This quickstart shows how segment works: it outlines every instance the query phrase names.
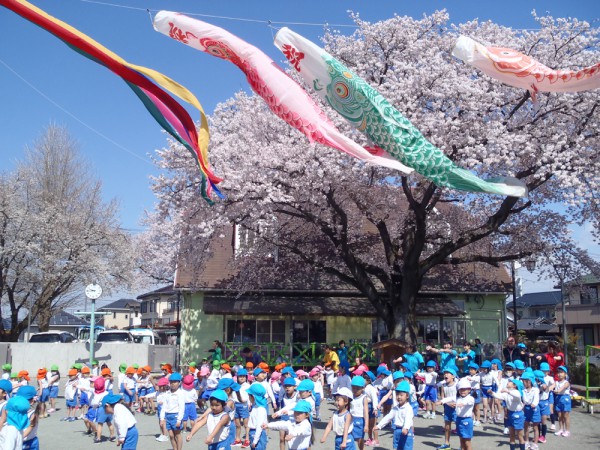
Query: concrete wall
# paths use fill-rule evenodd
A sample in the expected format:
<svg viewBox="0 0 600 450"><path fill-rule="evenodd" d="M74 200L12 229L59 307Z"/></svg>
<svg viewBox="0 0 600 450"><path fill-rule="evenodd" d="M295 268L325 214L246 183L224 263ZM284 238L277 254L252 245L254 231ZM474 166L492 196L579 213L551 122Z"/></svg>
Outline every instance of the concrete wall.
<svg viewBox="0 0 600 450"><path fill-rule="evenodd" d="M0 365L7 362L12 364L14 372L27 369L33 382L38 369L44 367L48 369L55 364L59 366L61 374L66 374L71 365L77 362L84 363L89 362L89 344L83 343L0 343ZM101 365L105 362L111 370L116 373L120 364L125 363L129 365L136 363L141 366L149 364L154 372L160 372L160 362L166 362L175 366L176 347L163 345L103 343L96 343L95 348L95 357Z"/></svg>

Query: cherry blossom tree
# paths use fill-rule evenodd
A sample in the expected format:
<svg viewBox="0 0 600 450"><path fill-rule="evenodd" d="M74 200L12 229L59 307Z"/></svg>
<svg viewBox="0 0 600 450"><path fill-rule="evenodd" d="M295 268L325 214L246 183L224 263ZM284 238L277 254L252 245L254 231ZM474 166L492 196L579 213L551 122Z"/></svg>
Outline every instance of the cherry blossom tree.
<svg viewBox="0 0 600 450"><path fill-rule="evenodd" d="M325 34L323 44L330 53L368 81L417 126L426 137L460 165L484 178L510 175L525 181L531 193L524 199L465 193L441 188L416 173L406 177L385 168L370 166L325 147L308 144L304 137L271 114L260 98L242 92L217 107L211 118L210 162L225 179L221 189L229 198L210 207L200 199L198 173L184 149L172 142L158 153L158 164L168 171L152 184L159 202L151 221L155 231L168 227L172 251L168 259L172 274L177 257L200 268L211 254L204 250L207 242L218 237L220 228L233 222L257 235L253 251L236 260L238 275L231 285L241 289L258 289L283 278L296 279L312 270L327 274L361 292L385 322L390 336L415 342L415 301L426 277L467 264L498 265L532 255L541 261L558 258L576 268L590 260L571 238L568 226L592 218L597 207L600 162L598 158L599 92L540 94L535 105L527 92L500 84L450 55L457 36L464 33L482 43L516 49L554 68L581 68L600 61L599 30L580 20L534 16L540 28L534 31L515 30L490 22L475 21L451 26L448 15L443 11L419 19L396 17L370 24L353 15L358 28L351 36L332 31ZM365 145L369 144L359 132L352 130L325 104L325 111L347 135Z"/></svg>
<svg viewBox="0 0 600 450"><path fill-rule="evenodd" d="M130 236L119 228L117 202L105 202L102 198L101 183L95 179L78 152L77 145L64 128L49 126L32 148L27 149L24 159L13 172L0 174L0 296L2 303L2 314L9 312L10 330L3 330L2 337L15 342L22 331L27 328L28 320L37 320L40 330L47 331L51 316L59 309L66 307L76 300L81 300L84 286L92 282L100 283L108 292L111 286L127 284L132 275L133 263Z"/></svg>

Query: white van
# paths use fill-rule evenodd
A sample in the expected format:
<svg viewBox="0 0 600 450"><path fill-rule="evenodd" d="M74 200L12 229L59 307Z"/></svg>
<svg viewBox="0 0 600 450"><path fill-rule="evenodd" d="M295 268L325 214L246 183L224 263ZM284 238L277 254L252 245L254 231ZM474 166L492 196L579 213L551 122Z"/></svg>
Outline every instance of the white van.
<svg viewBox="0 0 600 450"><path fill-rule="evenodd" d="M135 343L144 343L152 345L156 345L160 344L160 339L159 335L155 330L146 328L134 328L129 330L133 337Z"/></svg>

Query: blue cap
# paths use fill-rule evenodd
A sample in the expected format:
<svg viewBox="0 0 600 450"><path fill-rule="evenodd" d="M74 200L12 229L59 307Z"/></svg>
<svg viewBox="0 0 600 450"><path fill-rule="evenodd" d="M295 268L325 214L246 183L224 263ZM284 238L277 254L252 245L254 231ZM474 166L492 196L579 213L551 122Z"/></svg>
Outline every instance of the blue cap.
<svg viewBox="0 0 600 450"><path fill-rule="evenodd" d="M19 396L26 398L24 399L30 400L37 396L37 390L32 386L26 385L18 388L16 395Z"/></svg>
<svg viewBox="0 0 600 450"><path fill-rule="evenodd" d="M409 368L410 370L410 365L407 363L405 362L400 365L400 366L408 370Z"/></svg>
<svg viewBox="0 0 600 450"><path fill-rule="evenodd" d="M118 394L114 394L110 393L112 394L107 394L102 400L102 406L104 406L108 404L113 405L119 402L123 398L122 395Z"/></svg>
<svg viewBox="0 0 600 450"><path fill-rule="evenodd" d="M563 371L568 374L568 368L566 366L562 365L557 368L558 371Z"/></svg>
<svg viewBox="0 0 600 450"><path fill-rule="evenodd" d="M237 383L231 378L221 378L218 383L216 390L223 390L229 388L230 388L234 391L239 391L241 386Z"/></svg>
<svg viewBox="0 0 600 450"><path fill-rule="evenodd" d="M361 376L355 376L352 378L351 385L351 386L362 387L363 387L367 384L366 383L365 379Z"/></svg>
<svg viewBox="0 0 600 450"><path fill-rule="evenodd" d="M365 374L369 377L371 381L374 381L376 378L375 374L373 372L369 371L365 372Z"/></svg>
<svg viewBox="0 0 600 450"><path fill-rule="evenodd" d="M282 375L286 374L290 374L293 378L296 378L297 376L295 372L291 366L287 366L281 371Z"/></svg>
<svg viewBox="0 0 600 450"><path fill-rule="evenodd" d="M264 370L262 368L258 367L253 370L253 376L255 377L259 375L260 373L264 373Z"/></svg>
<svg viewBox="0 0 600 450"><path fill-rule="evenodd" d="M3 379L1 380L0 381L0 388L8 394L9 394L12 392L13 388L12 384L9 380Z"/></svg>
<svg viewBox="0 0 600 450"><path fill-rule="evenodd" d="M545 374L540 370L535 370L533 373L536 379L541 382L544 382Z"/></svg>
<svg viewBox="0 0 600 450"><path fill-rule="evenodd" d="M508 363L507 362L505 366L507 369L511 369L514 370L515 368L515 364L513 362L509 362Z"/></svg>
<svg viewBox="0 0 600 450"><path fill-rule="evenodd" d="M524 343L520 343L516 346L520 348L525 348L525 349L527 348L525 344Z"/></svg>
<svg viewBox="0 0 600 450"><path fill-rule="evenodd" d="M474 362L470 362L468 366L469 369L472 369L470 368L477 370L479 369L479 365Z"/></svg>
<svg viewBox="0 0 600 450"><path fill-rule="evenodd" d="M490 369L492 365L492 363L488 360L482 361L481 368L485 368Z"/></svg>
<svg viewBox="0 0 600 450"><path fill-rule="evenodd" d="M385 372L387 371L389 372L385 366L383 365L378 366L378 367L376 371L377 376L381 375Z"/></svg>
<svg viewBox="0 0 600 450"><path fill-rule="evenodd" d="M244 368L237 370L237 376L248 376L248 371Z"/></svg>
<svg viewBox="0 0 600 450"><path fill-rule="evenodd" d="M437 365L435 361L431 360L430 360L426 363L426 367L434 367L434 369Z"/></svg>
<svg viewBox="0 0 600 450"><path fill-rule="evenodd" d="M520 360L516 360L514 363L515 369L521 370L525 370L525 366L524 362Z"/></svg>
<svg viewBox="0 0 600 450"><path fill-rule="evenodd" d="M545 362L542 362L540 365L540 370L543 371L550 371L550 368L549 363Z"/></svg>
<svg viewBox="0 0 600 450"><path fill-rule="evenodd" d="M313 381L309 379L304 379L306 380L303 380L298 384L297 389L299 391L313 391L315 387L315 385Z"/></svg>
<svg viewBox="0 0 600 450"><path fill-rule="evenodd" d="M254 383L245 391L252 395L256 397L263 397L266 395L266 391L263 385L259 383Z"/></svg>
<svg viewBox="0 0 600 450"><path fill-rule="evenodd" d="M296 386L296 382L294 378L290 377L287 377L283 382L283 386Z"/></svg>
<svg viewBox="0 0 600 450"><path fill-rule="evenodd" d="M396 392L403 392L410 393L410 385L408 381L404 380L402 381L401 381L395 389Z"/></svg>
<svg viewBox="0 0 600 450"><path fill-rule="evenodd" d="M312 406L308 401L304 400L300 400L295 406L293 409L294 412L300 412L310 414L312 410Z"/></svg>
<svg viewBox="0 0 600 450"><path fill-rule="evenodd" d="M214 398L218 400L223 402L227 402L228 398L228 396L226 392L221 389L217 389L210 394L210 398Z"/></svg>
<svg viewBox="0 0 600 450"><path fill-rule="evenodd" d="M518 390L522 393L524 386L521 380L517 379L512 379L514 380L509 380L516 386Z"/></svg>
<svg viewBox="0 0 600 450"><path fill-rule="evenodd" d="M533 373L533 368L528 366L525 370L525 373L529 373L527 372Z"/></svg>
<svg viewBox="0 0 600 450"><path fill-rule="evenodd" d="M453 375L455 378L457 375L456 371L452 368L447 368L442 372L445 373L449 373Z"/></svg>
<svg viewBox="0 0 600 450"><path fill-rule="evenodd" d="M404 378L411 379L413 378L413 373L409 371L405 371L404 374Z"/></svg>
<svg viewBox="0 0 600 450"><path fill-rule="evenodd" d="M181 382L182 380L182 375L178 372L173 372L169 377L169 381L176 381Z"/></svg>
<svg viewBox="0 0 600 450"><path fill-rule="evenodd" d="M404 378L404 373L400 371L394 371L392 377L393 375L393 380L401 379Z"/></svg>
<svg viewBox="0 0 600 450"><path fill-rule="evenodd" d="M528 380L533 383L535 381L535 377L533 373L531 372L526 372L521 376L521 380Z"/></svg>

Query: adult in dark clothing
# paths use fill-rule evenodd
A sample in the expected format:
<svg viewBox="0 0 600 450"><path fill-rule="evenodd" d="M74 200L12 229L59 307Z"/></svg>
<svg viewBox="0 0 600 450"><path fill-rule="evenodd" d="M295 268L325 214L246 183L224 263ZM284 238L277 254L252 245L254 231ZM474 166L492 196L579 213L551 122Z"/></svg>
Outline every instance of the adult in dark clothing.
<svg viewBox="0 0 600 450"><path fill-rule="evenodd" d="M248 347L246 347L242 350L241 355L245 358L246 364L248 361L252 363L254 368L256 368L262 361L262 357L258 354L252 351L252 349Z"/></svg>
<svg viewBox="0 0 600 450"><path fill-rule="evenodd" d="M526 360L523 354L522 349L517 347L515 339L512 336L507 339L507 343L503 350L503 363L511 362L515 362L517 360L522 360L525 364Z"/></svg>

